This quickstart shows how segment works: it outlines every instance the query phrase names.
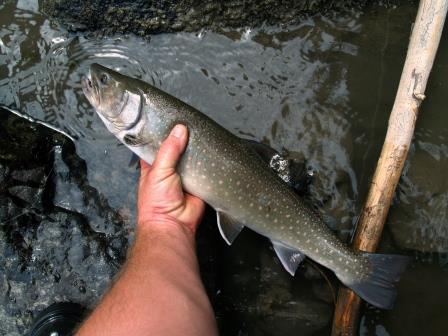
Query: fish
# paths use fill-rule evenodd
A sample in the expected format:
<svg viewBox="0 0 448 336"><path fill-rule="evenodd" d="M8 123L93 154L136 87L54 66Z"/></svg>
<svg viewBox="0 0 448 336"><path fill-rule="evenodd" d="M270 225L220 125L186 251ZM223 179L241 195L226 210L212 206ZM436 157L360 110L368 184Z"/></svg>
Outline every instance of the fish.
<svg viewBox="0 0 448 336"><path fill-rule="evenodd" d="M230 246L244 227L248 228L269 239L282 265L293 276L306 256L334 272L338 279L371 305L385 309L392 309L396 296L396 285L409 260L408 256L370 253L355 251L339 240L318 215L266 163L260 150L260 146L236 136L213 120L193 107L148 83L122 74L96 63L90 65L89 73L81 79L84 94L110 132L142 159L151 164L162 142L176 124L184 124L189 130L188 144L176 168L185 191L200 198L216 210L219 232Z"/></svg>

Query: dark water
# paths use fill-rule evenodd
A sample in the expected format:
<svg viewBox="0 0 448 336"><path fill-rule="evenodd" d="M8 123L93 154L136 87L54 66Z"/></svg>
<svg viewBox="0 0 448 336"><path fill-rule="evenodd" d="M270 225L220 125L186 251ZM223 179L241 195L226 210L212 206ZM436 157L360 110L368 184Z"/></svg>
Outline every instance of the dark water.
<svg viewBox="0 0 448 336"><path fill-rule="evenodd" d="M215 34L204 30L195 34L154 35L149 41L131 36L103 37L91 34L74 36L40 13L36 1L19 0L0 4L0 103L44 121L64 131L75 139L76 154L69 160L60 147L52 150L53 165L49 173L53 182L51 220L44 216L34 224L32 232L3 214L0 226L0 335L19 335L25 332L36 313L55 301L71 300L91 307L105 290L119 267L134 232L137 170L130 164L131 153L108 132L82 95L80 79L91 63L97 62L150 82L196 107L236 134L262 141L279 150L286 150L299 161L306 160L315 177L310 188L310 197L330 226L342 239L349 240L368 188L385 133L405 54L411 25L416 13L416 5L407 4L398 8L374 7L367 10L304 18L300 25L288 27L267 27ZM445 34L433 69L407 164L390 213L381 249L409 254L414 259L400 284L396 308L388 313L367 307L362 314L361 335L445 335L448 331L448 305L446 253L448 249L447 209L448 195L445 172L448 167L448 131L443 99L446 89L448 45ZM200 230L199 251L205 280L216 311L222 335L325 335L329 333L333 308L332 293L321 273L308 262L293 279L284 271L266 240L250 232L243 232L231 248L226 247L209 218ZM26 241L27 255L8 237L17 233Z"/></svg>

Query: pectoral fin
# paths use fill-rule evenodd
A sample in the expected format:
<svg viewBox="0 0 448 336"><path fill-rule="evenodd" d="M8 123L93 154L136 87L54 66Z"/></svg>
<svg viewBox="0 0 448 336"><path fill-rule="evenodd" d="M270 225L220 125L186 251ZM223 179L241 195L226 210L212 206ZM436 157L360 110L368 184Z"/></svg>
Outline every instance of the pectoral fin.
<svg viewBox="0 0 448 336"><path fill-rule="evenodd" d="M220 211L217 211L217 221L219 230L223 238L229 246L230 246L241 231L243 229L244 225L235 220L228 215Z"/></svg>
<svg viewBox="0 0 448 336"><path fill-rule="evenodd" d="M139 167L140 157L136 155L136 154L132 152L132 155L130 161L128 165L128 167L135 167L137 169Z"/></svg>
<svg viewBox="0 0 448 336"><path fill-rule="evenodd" d="M276 241L272 241L274 249L282 264L287 271L288 271L293 277L299 265L304 259L305 255L300 252L281 243Z"/></svg>

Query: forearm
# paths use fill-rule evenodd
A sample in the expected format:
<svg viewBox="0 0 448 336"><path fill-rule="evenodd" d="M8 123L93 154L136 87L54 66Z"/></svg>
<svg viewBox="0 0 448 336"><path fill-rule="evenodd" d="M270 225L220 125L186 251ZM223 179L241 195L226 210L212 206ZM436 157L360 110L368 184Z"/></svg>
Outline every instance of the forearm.
<svg viewBox="0 0 448 336"><path fill-rule="evenodd" d="M116 282L93 313L83 325L76 335L205 335L209 336L217 334L216 325L210 304L200 279L194 243L194 236L189 230L176 224L164 223L160 225L153 223L139 230L128 260Z"/></svg>

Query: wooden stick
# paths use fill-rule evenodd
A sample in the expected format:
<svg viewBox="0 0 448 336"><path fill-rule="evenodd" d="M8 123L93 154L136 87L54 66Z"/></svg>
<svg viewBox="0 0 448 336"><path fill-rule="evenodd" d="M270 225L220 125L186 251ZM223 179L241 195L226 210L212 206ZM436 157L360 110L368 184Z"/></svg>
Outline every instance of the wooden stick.
<svg viewBox="0 0 448 336"><path fill-rule="evenodd" d="M353 248L373 253L378 245L394 192L402 171L413 135L419 107L425 96L425 89L439 43L448 7L448 0L421 0L408 48L407 55L395 100L389 120L388 129L381 153L366 202L362 211L353 243ZM340 288L338 295L338 299L333 322L332 336L347 336L356 334L361 299L348 288Z"/></svg>

